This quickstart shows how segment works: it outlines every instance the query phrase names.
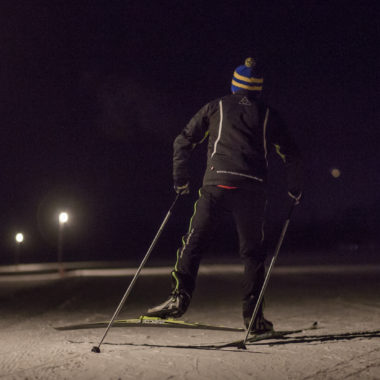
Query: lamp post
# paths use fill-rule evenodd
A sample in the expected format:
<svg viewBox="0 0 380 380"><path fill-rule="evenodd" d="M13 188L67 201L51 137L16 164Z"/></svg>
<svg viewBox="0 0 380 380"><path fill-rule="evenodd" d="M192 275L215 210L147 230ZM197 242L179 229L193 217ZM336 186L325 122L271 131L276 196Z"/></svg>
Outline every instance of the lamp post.
<svg viewBox="0 0 380 380"><path fill-rule="evenodd" d="M24 237L23 233L19 232L15 235L16 246L15 251L15 259L14 257L15 266L17 266L18 267L20 259L20 254L21 246L24 241Z"/></svg>
<svg viewBox="0 0 380 380"><path fill-rule="evenodd" d="M64 225L68 222L69 218L69 216L67 212L61 212L58 217L59 221L58 243L58 255L57 259L58 261L58 269L61 276L62 277L64 276L63 255L63 237Z"/></svg>

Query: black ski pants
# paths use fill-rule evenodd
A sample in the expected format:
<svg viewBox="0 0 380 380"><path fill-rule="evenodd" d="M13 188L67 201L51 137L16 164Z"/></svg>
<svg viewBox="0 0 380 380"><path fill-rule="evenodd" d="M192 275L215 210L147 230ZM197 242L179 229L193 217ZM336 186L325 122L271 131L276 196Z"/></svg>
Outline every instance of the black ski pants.
<svg viewBox="0 0 380 380"><path fill-rule="evenodd" d="M191 296L195 287L199 265L203 255L208 248L212 237L220 218L226 211L234 218L239 240L239 253L244 265L243 286L243 317L250 317L264 280L265 270L264 263L266 256L263 246L264 234L263 230L266 201L266 194L264 186L258 185L256 188L248 190L242 189L226 189L215 186L203 186L199 192L199 197L194 206L194 213L191 219L188 231L182 238L182 245L177 252L177 261L172 274L173 291L184 291Z"/></svg>

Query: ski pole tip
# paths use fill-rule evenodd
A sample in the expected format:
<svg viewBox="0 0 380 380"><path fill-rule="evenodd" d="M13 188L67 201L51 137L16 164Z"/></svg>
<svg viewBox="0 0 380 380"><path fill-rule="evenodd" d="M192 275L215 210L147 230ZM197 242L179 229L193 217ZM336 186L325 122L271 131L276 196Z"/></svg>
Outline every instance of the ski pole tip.
<svg viewBox="0 0 380 380"><path fill-rule="evenodd" d="M100 353L100 348L97 346L93 346L93 347L91 351L96 353Z"/></svg>
<svg viewBox="0 0 380 380"><path fill-rule="evenodd" d="M246 350L247 348L244 342L245 341L240 341L242 342L238 342L237 347L239 349L241 349Z"/></svg>

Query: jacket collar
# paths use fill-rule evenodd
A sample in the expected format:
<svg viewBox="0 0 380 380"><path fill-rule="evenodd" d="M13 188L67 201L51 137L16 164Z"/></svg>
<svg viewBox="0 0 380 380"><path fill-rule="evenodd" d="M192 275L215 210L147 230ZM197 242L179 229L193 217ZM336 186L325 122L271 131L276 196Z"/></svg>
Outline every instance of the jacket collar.
<svg viewBox="0 0 380 380"><path fill-rule="evenodd" d="M257 99L261 96L261 92L256 93L248 90L243 89L239 89L232 94L235 95L244 95L248 97L249 98L253 99Z"/></svg>

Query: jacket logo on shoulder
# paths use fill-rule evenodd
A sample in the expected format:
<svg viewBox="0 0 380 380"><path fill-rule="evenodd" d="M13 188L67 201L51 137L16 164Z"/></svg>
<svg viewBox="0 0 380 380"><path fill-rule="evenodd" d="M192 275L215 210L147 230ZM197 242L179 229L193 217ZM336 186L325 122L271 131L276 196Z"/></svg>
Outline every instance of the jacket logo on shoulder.
<svg viewBox="0 0 380 380"><path fill-rule="evenodd" d="M248 98L244 96L239 102L240 105L244 105L249 106L253 104L248 100Z"/></svg>

